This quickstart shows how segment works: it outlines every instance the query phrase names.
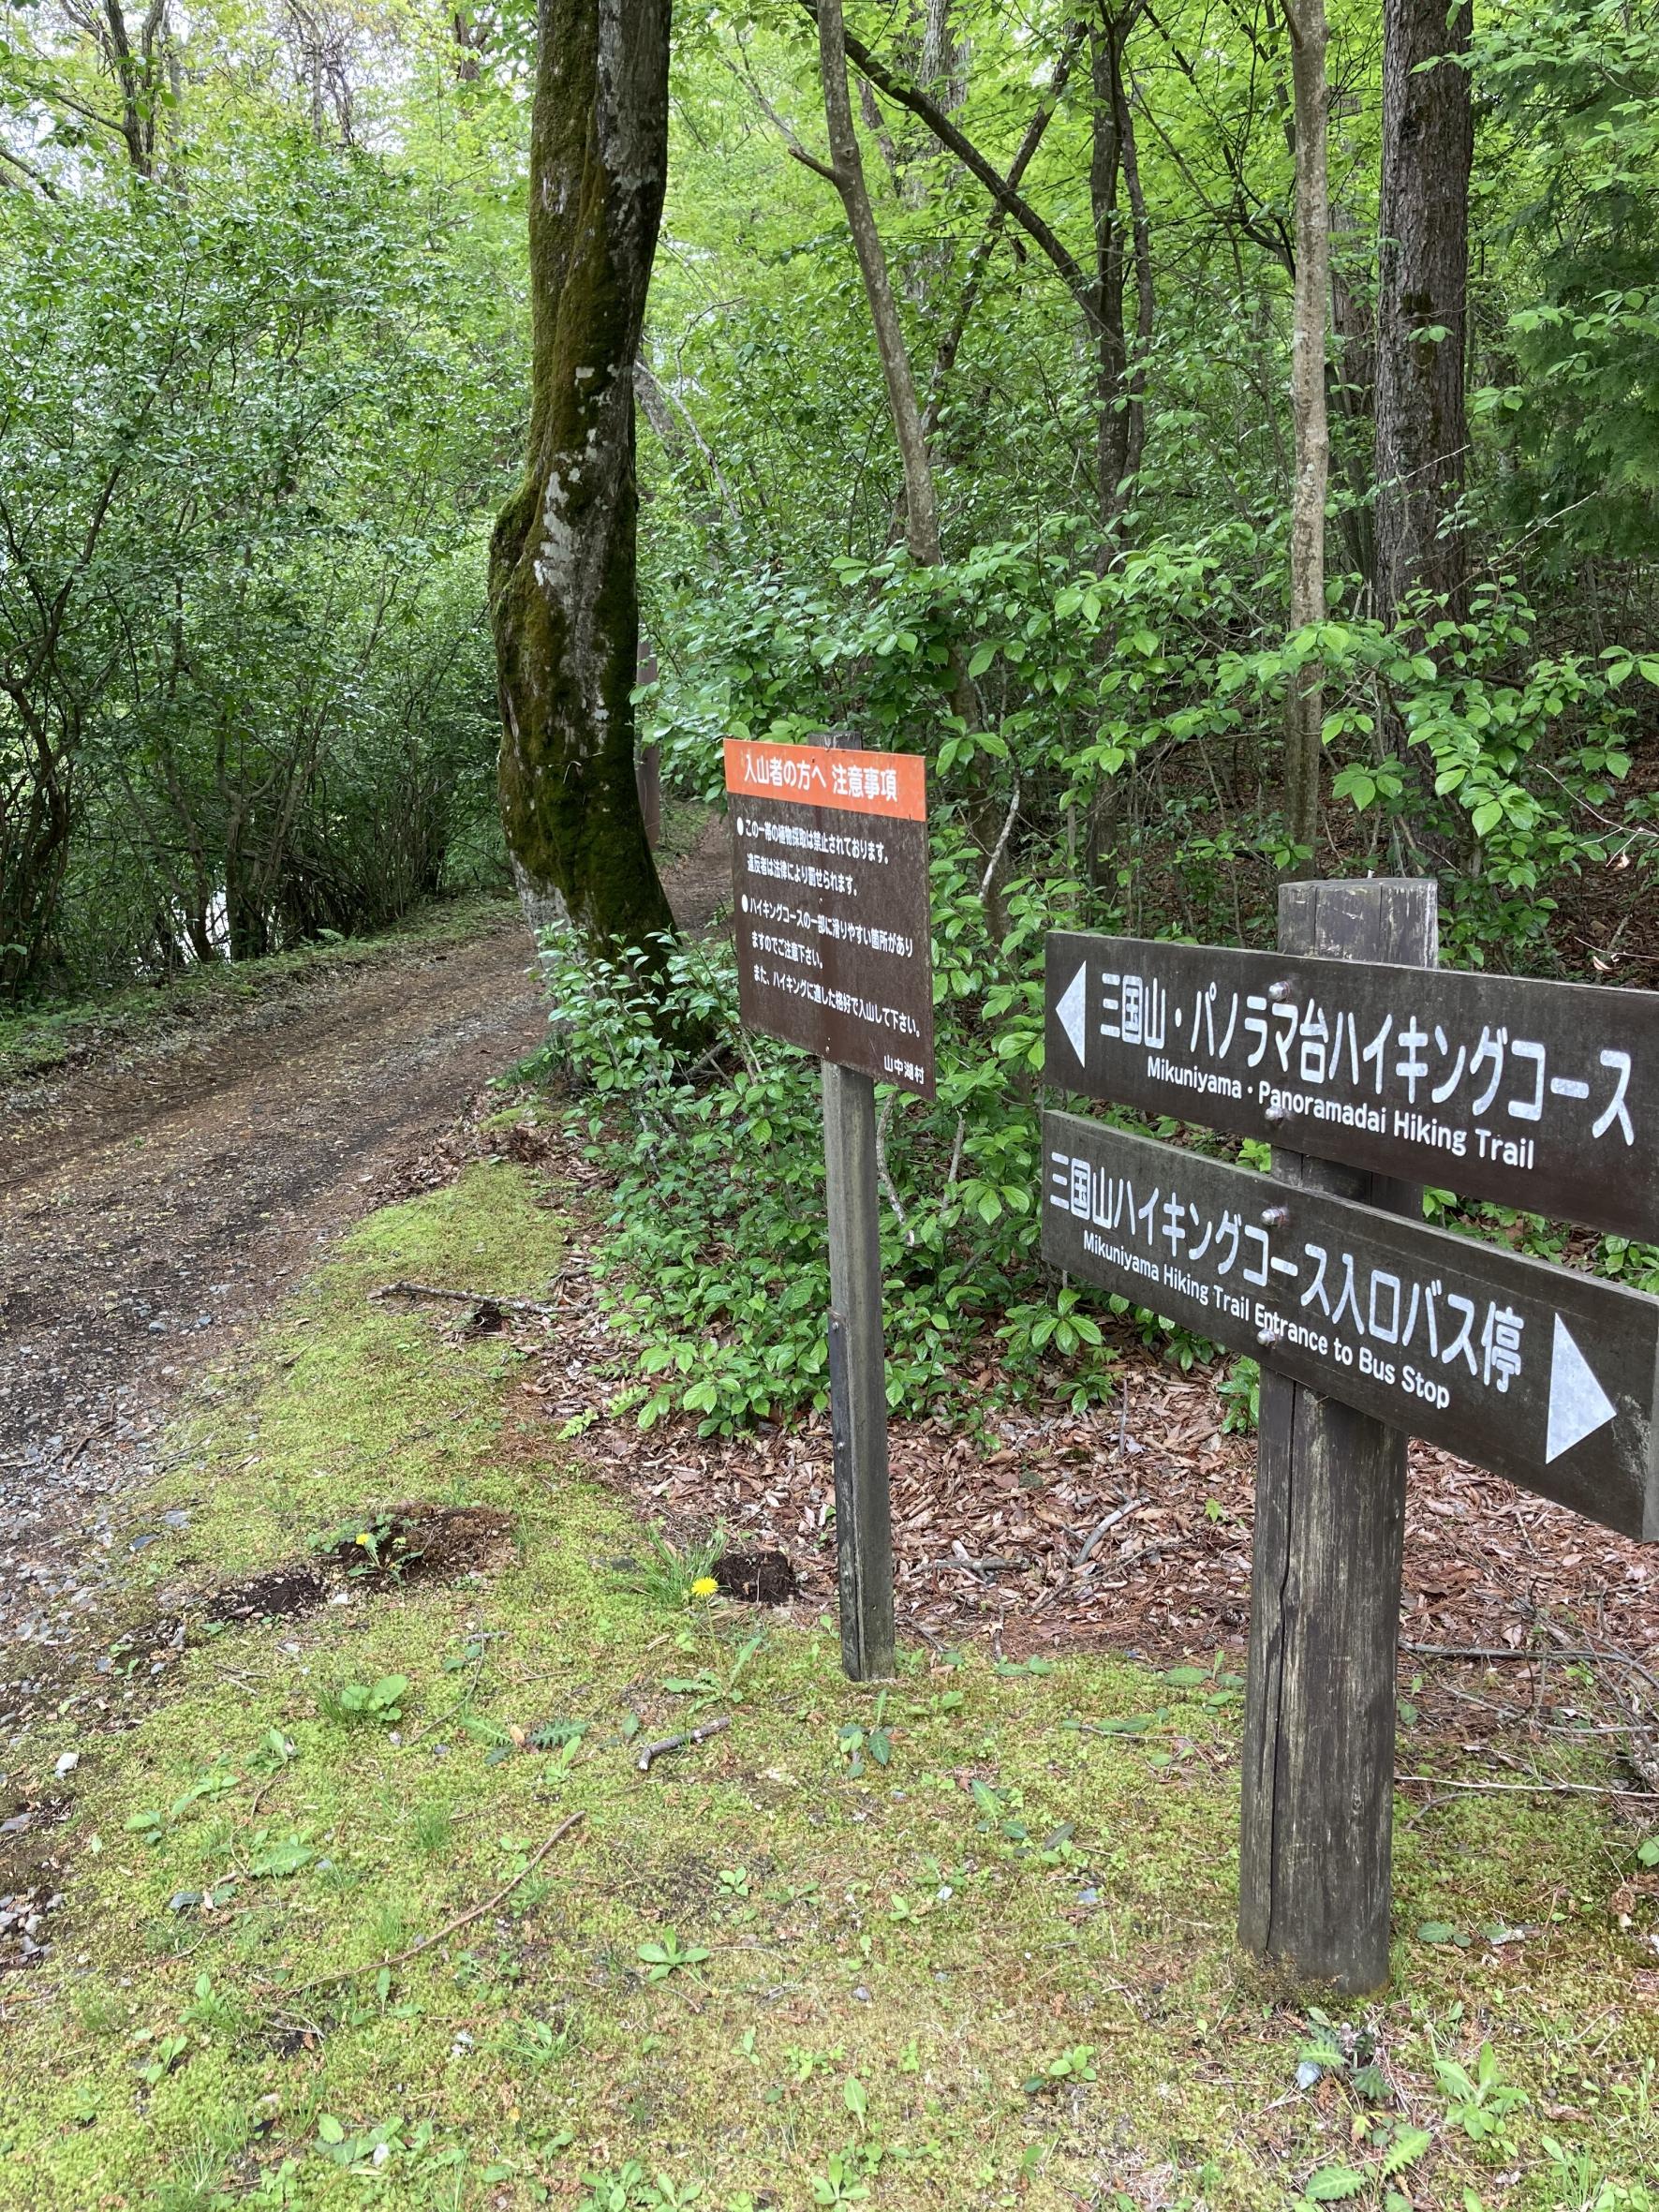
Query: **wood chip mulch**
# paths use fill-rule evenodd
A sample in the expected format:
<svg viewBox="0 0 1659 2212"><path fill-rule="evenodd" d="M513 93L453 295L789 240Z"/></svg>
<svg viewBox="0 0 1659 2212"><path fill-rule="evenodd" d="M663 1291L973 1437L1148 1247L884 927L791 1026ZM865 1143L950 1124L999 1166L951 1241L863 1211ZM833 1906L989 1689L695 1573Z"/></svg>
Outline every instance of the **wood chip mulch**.
<svg viewBox="0 0 1659 2212"><path fill-rule="evenodd" d="M985 1636L1011 1657L1082 1643L1155 1659L1240 1660L1247 1639L1254 1440L1224 1433L1212 1377L1179 1374L1131 1339L1122 1345L1121 1392L1112 1404L1077 1416L1064 1403L988 1413L985 1438L944 1418L894 1421L890 1440L898 1613L901 1626L935 1643ZM676 1539L701 1537L723 1523L734 1547L783 1549L798 1575L797 1618L835 1608L831 1446L823 1416L769 1423L734 1438L699 1438L695 1418L678 1417L642 1433L631 1414L605 1415L628 1371L586 1271L588 1240L578 1231L547 1317L514 1323L513 1334L531 1358L522 1388L529 1442L580 1416L599 1417L566 1447ZM1659 1555L1430 1447L1412 1445L1401 1629L1403 1678L1445 1655L1594 1649L1622 1655L1659 1674ZM550 1160L561 1205L580 1212L596 1176L554 1144ZM1535 1695L1535 1668L1520 1658L1502 1668L1503 1700L1520 1709ZM996 1371L988 1365L970 1378L975 1392L991 1395Z"/></svg>

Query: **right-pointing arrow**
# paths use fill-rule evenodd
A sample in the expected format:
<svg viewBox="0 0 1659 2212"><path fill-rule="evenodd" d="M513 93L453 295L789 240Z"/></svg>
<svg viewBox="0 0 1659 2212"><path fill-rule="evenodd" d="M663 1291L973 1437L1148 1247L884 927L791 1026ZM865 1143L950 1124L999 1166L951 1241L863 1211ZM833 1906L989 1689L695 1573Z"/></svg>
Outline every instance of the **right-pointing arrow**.
<svg viewBox="0 0 1659 2212"><path fill-rule="evenodd" d="M1057 1015L1080 1065L1085 1065L1086 1002L1088 964L1085 960L1058 1003Z"/></svg>
<svg viewBox="0 0 1659 2212"><path fill-rule="evenodd" d="M1573 1337L1558 1314L1555 1317L1545 1458L1547 1464L1613 1418L1617 1409L1597 1380Z"/></svg>

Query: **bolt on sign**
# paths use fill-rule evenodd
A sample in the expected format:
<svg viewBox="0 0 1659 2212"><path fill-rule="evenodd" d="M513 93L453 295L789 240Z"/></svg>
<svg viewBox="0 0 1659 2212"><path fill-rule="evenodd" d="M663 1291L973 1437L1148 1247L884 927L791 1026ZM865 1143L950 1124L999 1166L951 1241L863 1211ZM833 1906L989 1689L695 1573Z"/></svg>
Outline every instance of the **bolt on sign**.
<svg viewBox="0 0 1659 2212"><path fill-rule="evenodd" d="M1056 932L1047 939L1047 1077L1074 1091L1290 1147L1297 1151L1659 1241L1659 993L1391 965Z"/></svg>
<svg viewBox="0 0 1659 2212"><path fill-rule="evenodd" d="M734 895L741 1017L745 1026L812 1052L827 1061L931 1097L935 1089L925 763L919 756L726 739L725 778L734 840Z"/></svg>
<svg viewBox="0 0 1659 2212"><path fill-rule="evenodd" d="M1659 1299L1338 1197L1270 1181L1260 1174L1060 1112L1044 1116L1044 1252L1048 1260L1233 1350L1249 1353L1314 1388L1465 1457L1630 1536L1659 1540Z"/></svg>

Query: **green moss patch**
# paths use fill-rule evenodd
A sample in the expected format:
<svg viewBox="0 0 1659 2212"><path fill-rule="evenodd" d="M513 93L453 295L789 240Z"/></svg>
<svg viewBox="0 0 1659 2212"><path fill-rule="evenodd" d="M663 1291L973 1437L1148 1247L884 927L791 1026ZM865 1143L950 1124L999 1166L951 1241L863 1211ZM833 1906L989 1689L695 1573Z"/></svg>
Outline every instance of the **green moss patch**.
<svg viewBox="0 0 1659 2212"><path fill-rule="evenodd" d="M1218 1668L1159 1672L1090 1655L1010 1666L981 1653L911 1653L885 1693L846 1684L830 1626L686 1594L632 1517L511 1411L515 1352L456 1329L460 1309L372 1298L392 1278L535 1296L558 1268L562 1229L523 1170L498 1163L363 1225L185 1429L156 1499L187 1517L140 1558L159 1604L370 1537L361 1576L331 1567L327 1597L302 1614L199 1631L135 1726L104 1735L42 1731L16 1785L42 1787L62 1749L81 1752L49 1963L1 1990L0 2207L670 2206L1286 2206L1304 2201L1646 2211L1658 2155L1659 1971L1637 1847L1598 1798L1460 1796L1401 1821L1394 1993L1340 2010L1273 1981L1235 1952L1237 1682ZM511 1515L509 1542L487 1567L405 1577L378 1571L375 1516L407 1499ZM641 1764L642 1748L722 1717L729 1727Z"/></svg>

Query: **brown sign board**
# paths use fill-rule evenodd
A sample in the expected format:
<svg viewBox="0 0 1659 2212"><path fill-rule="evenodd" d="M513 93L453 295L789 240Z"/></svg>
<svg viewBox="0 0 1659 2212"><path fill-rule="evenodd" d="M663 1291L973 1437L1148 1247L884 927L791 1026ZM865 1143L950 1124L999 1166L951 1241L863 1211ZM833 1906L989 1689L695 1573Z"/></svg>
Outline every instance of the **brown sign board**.
<svg viewBox="0 0 1659 2212"><path fill-rule="evenodd" d="M1237 1352L1247 1353L1319 1392L1472 1460L1628 1536L1659 1540L1659 1299L1589 1276L1071 1115L1044 1114L1043 1252L1049 1262Z"/></svg>
<svg viewBox="0 0 1659 2212"><path fill-rule="evenodd" d="M917 756L746 740L725 741L725 775L733 841L734 897L741 1017L746 1026L883 1081L932 1097L935 1090L929 891L925 763Z"/></svg>
<svg viewBox="0 0 1659 2212"><path fill-rule="evenodd" d="M1046 1080L1074 1092L1262 1139L1300 1153L1659 1241L1659 993L1074 933L1053 933L1046 944Z"/></svg>

